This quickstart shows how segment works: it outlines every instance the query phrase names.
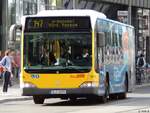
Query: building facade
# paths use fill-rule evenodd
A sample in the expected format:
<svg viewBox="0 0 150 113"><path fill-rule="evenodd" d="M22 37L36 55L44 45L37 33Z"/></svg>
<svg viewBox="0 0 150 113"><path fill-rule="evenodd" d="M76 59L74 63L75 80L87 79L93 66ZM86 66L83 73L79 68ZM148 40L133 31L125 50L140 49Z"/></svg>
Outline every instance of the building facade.
<svg viewBox="0 0 150 113"><path fill-rule="evenodd" d="M1 3L0 4L1 5L0 8L1 8L0 13L0 50L6 50L4 49L8 48L9 36L9 30L11 25L14 24L20 24L21 22L21 17L24 15L29 15L36 14L37 12L37 0L31 0L33 1L27 0L0 0ZM15 38L19 41L21 39ZM19 36L19 33L18 34Z"/></svg>
<svg viewBox="0 0 150 113"><path fill-rule="evenodd" d="M2 49L2 42L1 44L2 40L2 0L0 0L0 49Z"/></svg>

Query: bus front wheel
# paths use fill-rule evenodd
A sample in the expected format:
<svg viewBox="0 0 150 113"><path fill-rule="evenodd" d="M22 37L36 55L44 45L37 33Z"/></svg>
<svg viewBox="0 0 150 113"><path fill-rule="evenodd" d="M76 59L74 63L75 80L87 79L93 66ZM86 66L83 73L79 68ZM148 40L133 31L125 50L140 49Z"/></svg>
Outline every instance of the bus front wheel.
<svg viewBox="0 0 150 113"><path fill-rule="evenodd" d="M35 104L43 104L45 99L43 96L39 96L35 95L37 96L33 96L33 100Z"/></svg>

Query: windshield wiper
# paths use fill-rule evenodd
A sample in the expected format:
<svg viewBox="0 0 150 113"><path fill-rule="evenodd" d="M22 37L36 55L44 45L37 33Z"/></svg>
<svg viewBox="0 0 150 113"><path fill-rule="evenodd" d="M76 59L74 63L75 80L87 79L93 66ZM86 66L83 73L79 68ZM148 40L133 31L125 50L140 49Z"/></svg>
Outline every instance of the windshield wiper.
<svg viewBox="0 0 150 113"><path fill-rule="evenodd" d="M76 68L78 66L66 66L65 70L66 69L69 69L74 70L78 72L81 72L82 73L86 71Z"/></svg>

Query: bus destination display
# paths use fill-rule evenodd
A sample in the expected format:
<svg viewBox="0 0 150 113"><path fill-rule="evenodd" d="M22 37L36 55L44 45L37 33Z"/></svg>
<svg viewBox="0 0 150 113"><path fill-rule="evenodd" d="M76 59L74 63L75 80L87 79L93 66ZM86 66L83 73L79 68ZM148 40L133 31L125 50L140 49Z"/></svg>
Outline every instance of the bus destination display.
<svg viewBox="0 0 150 113"><path fill-rule="evenodd" d="M88 17L29 17L26 19L25 28L25 32L89 32L91 31L91 27L90 18Z"/></svg>

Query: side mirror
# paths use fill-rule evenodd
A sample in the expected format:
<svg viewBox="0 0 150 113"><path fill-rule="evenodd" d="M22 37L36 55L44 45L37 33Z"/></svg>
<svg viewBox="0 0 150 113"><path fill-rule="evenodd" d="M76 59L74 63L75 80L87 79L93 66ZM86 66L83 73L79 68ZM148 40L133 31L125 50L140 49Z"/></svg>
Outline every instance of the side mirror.
<svg viewBox="0 0 150 113"><path fill-rule="evenodd" d="M14 44L16 43L14 43L16 40L16 31L17 29L22 30L22 25L13 24L13 26L12 24L9 31L9 35L8 46L9 48L13 48L14 50L15 46Z"/></svg>
<svg viewBox="0 0 150 113"><path fill-rule="evenodd" d="M97 35L97 46L100 47L104 47L105 45L105 34L102 32L98 32Z"/></svg>

